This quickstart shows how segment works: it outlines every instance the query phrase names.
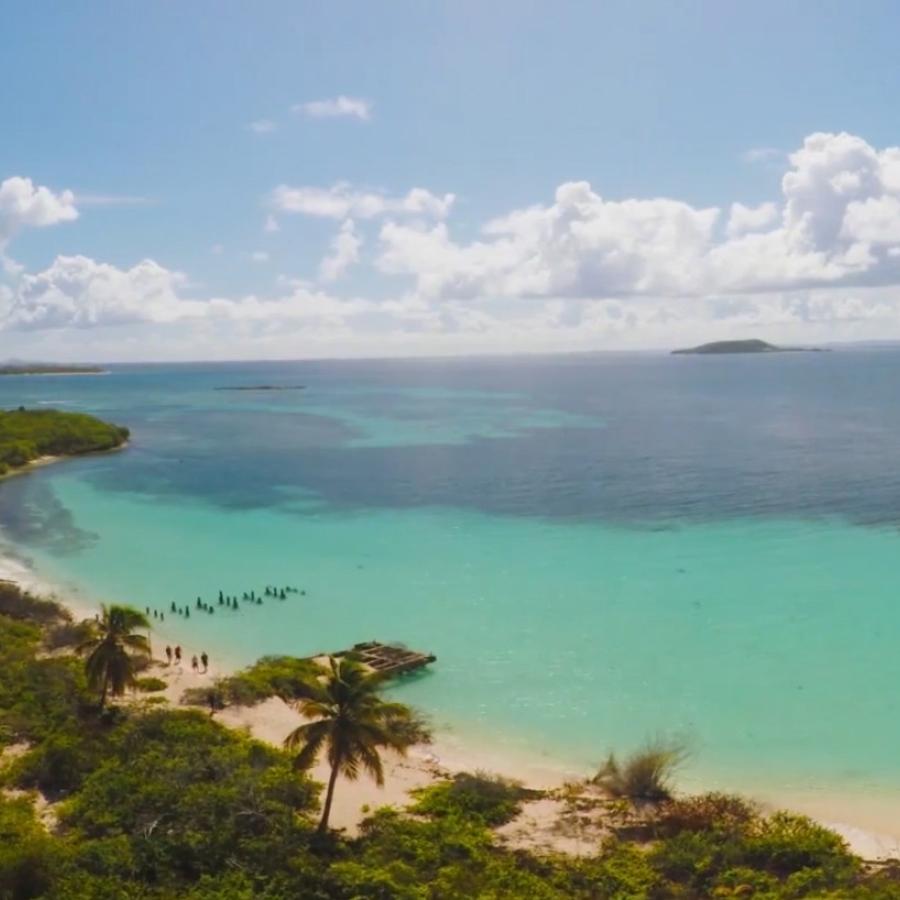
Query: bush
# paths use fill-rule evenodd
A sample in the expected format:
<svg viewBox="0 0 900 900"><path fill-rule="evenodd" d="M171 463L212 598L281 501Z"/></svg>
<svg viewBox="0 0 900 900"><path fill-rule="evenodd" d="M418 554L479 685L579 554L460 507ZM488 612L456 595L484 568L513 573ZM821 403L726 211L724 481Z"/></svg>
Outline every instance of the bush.
<svg viewBox="0 0 900 900"><path fill-rule="evenodd" d="M43 641L45 647L50 651L76 647L88 640L92 636L93 629L90 621L85 620L81 622L64 621L57 625L53 625L45 631Z"/></svg>
<svg viewBox="0 0 900 900"><path fill-rule="evenodd" d="M220 709L228 705L241 706L253 706L273 696L283 697L288 700L297 697L302 691L303 686L320 675L319 667L310 660L285 656L265 656L253 665L233 675L215 681L215 696L212 702L209 688L196 688L185 690L180 701L188 705L209 706Z"/></svg>
<svg viewBox="0 0 900 900"><path fill-rule="evenodd" d="M626 799L635 804L659 804L672 798L671 780L674 773L687 757L686 751L681 745L657 740L631 755L621 764L613 753L592 781L614 798Z"/></svg>
<svg viewBox="0 0 900 900"><path fill-rule="evenodd" d="M806 817L785 812L779 812L768 818L758 821L747 838L745 851L747 863L780 876L786 876L804 869L826 868L833 874L847 874L856 870L857 865L842 837Z"/></svg>
<svg viewBox="0 0 900 900"><path fill-rule="evenodd" d="M0 795L0 897L16 900L26 900L43 896L49 891L62 861L62 848L42 828L35 818L31 803L25 798L10 800Z"/></svg>
<svg viewBox="0 0 900 900"><path fill-rule="evenodd" d="M245 866L253 856L272 866L273 855L286 861L295 842L301 842L308 829L296 814L313 808L318 791L311 781L293 771L290 758L281 751L225 729L198 712L157 709L132 717L113 733L105 761L85 781L79 792L69 801L63 816L64 824L91 840L131 834L137 877L153 882L196 878L226 869L236 854L243 856Z"/></svg>
<svg viewBox="0 0 900 900"><path fill-rule="evenodd" d="M741 797L719 793L707 793L705 794L672 800L661 808L655 823L657 835L672 836L685 831L698 832L706 831L733 834L744 832L757 820L758 812L755 806Z"/></svg>
<svg viewBox="0 0 900 900"><path fill-rule="evenodd" d="M0 580L0 614L16 620L34 623L40 625L71 622L71 616L66 609L56 602L38 597L23 589L16 583L6 580Z"/></svg>
<svg viewBox="0 0 900 900"><path fill-rule="evenodd" d="M149 693L161 691L165 690L168 686L167 682L157 677L146 677L138 678L135 683L136 689L142 692Z"/></svg>
<svg viewBox="0 0 900 900"><path fill-rule="evenodd" d="M11 440L3 443L0 447L0 458L8 467L17 467L22 466L38 457L39 453L35 444L29 441L19 440Z"/></svg>
<svg viewBox="0 0 900 900"><path fill-rule="evenodd" d="M417 793L418 800L412 809L417 812L437 817L458 814L467 817L476 817L488 826L499 826L514 819L521 811L521 803L528 793L519 782L509 779L480 772L473 773L459 773L451 780L427 787Z"/></svg>
<svg viewBox="0 0 900 900"><path fill-rule="evenodd" d="M87 740L77 734L60 733L49 737L22 758L16 768L16 781L20 786L38 789L49 798L57 799L80 787L86 775L100 764L100 759Z"/></svg>

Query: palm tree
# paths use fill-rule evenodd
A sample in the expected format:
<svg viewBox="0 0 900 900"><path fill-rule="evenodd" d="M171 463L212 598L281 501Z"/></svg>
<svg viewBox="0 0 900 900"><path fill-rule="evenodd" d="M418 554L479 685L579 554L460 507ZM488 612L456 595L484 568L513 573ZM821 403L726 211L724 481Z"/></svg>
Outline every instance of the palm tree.
<svg viewBox="0 0 900 900"><path fill-rule="evenodd" d="M329 656L328 665L321 666L322 676L304 685L296 709L310 721L296 728L284 741L286 748L297 751L295 767L305 770L313 766L323 746L331 769L318 831L321 835L327 831L336 781L339 774L353 781L363 769L372 776L379 787L385 782L380 749L390 749L404 755L409 746L431 739L418 714L408 706L383 700L379 695L385 678L369 670L360 663L347 657L338 659Z"/></svg>
<svg viewBox="0 0 900 900"><path fill-rule="evenodd" d="M93 625L91 637L78 647L78 653L87 654L85 669L89 686L100 693L100 709L104 708L108 692L116 696L122 695L127 687L134 686L136 678L135 658L148 658L151 653L148 637L134 632L139 628L149 628L149 622L145 615L129 607L113 605L108 607L104 606L100 620Z"/></svg>

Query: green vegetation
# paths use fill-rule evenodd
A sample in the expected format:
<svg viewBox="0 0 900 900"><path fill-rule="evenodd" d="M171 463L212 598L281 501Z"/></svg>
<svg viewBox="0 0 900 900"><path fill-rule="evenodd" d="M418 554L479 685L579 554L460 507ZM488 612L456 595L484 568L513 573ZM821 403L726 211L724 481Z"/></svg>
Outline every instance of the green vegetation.
<svg viewBox="0 0 900 900"><path fill-rule="evenodd" d="M0 365L0 376L7 375L49 375L84 374L102 374L107 371L98 366L88 365L60 364L25 363L21 364L8 364Z"/></svg>
<svg viewBox="0 0 900 900"><path fill-rule="evenodd" d="M515 783L480 774L455 776L423 790L409 810L376 810L355 837L317 834L320 787L294 766L291 754L221 726L202 711L139 704L112 705L101 713L86 678L83 658L46 652L47 634L72 622L59 607L2 584L0 588L0 828L0 899L5 900L288 900L470 900L702 900L720 898L851 900L900 900L900 868L872 869L851 854L838 836L803 817L780 813L767 817L742 799L716 794L670 800L631 814L644 829L618 827L614 815L592 854L582 858L506 849L491 828L511 820L532 797ZM323 697L337 691L368 698L357 705L382 725L391 718L360 685L357 672L337 669L316 683ZM600 798L597 787L573 787L604 809L624 802ZM322 745L342 732L329 721ZM259 671L282 667L268 660Z"/></svg>
<svg viewBox="0 0 900 900"><path fill-rule="evenodd" d="M521 812L522 801L532 794L516 781L480 772L473 773L459 773L449 780L428 787L416 793L419 798L413 809L417 812L437 817L459 815L479 820L488 826L500 826L512 820Z"/></svg>
<svg viewBox="0 0 900 900"><path fill-rule="evenodd" d="M48 409L44 410L28 410L21 408L16 410L0 411L0 475L12 468L20 467L42 456L51 455L74 455L117 448L125 442L129 435L128 429L106 423L89 415Z"/></svg>
<svg viewBox="0 0 900 900"><path fill-rule="evenodd" d="M285 740L285 747L296 752L295 765L300 770L310 769L323 749L331 769L318 830L323 835L327 830L336 782L339 773L352 782L363 769L381 786L385 782L380 751L387 748L404 755L408 747L427 738L427 733L408 706L383 700L379 694L385 682L383 676L368 671L359 663L349 658L330 657L328 667L322 667L321 676L304 685L297 703L298 711L311 721L296 728Z"/></svg>
<svg viewBox="0 0 900 900"><path fill-rule="evenodd" d="M148 637L134 632L139 628L149 630L150 625L145 615L129 607L115 605L103 608L102 616L92 629L92 634L78 648L78 652L86 655L85 671L90 688L100 693L100 708L104 709L108 692L120 697L127 688L135 688L137 684L138 659L148 659L151 654Z"/></svg>
<svg viewBox="0 0 900 900"><path fill-rule="evenodd" d="M594 783L600 786L613 798L627 800L636 805L661 803L672 799L672 778L676 770L686 760L686 750L679 744L656 740L630 756L621 763L612 753L594 779Z"/></svg>
<svg viewBox="0 0 900 900"><path fill-rule="evenodd" d="M147 677L142 677L135 680L134 686L136 690L146 693L164 691L168 684L162 679L152 676Z"/></svg>
<svg viewBox="0 0 900 900"><path fill-rule="evenodd" d="M281 697L287 701L298 698L307 684L319 674L318 666L309 660L283 656L265 656L253 665L232 675L218 679L211 688L198 688L185 690L181 701L188 705L211 706L221 710L227 706L253 706L273 696Z"/></svg>

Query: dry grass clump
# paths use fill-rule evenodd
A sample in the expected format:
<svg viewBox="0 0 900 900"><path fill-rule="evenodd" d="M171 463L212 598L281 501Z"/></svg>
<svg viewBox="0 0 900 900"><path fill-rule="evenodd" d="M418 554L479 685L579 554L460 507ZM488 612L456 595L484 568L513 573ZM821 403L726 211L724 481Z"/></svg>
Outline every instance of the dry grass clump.
<svg viewBox="0 0 900 900"><path fill-rule="evenodd" d="M671 800L673 795L672 780L675 772L689 757L686 748L679 742L657 739L650 742L621 761L612 753L592 781L613 798L627 800L635 805L657 805Z"/></svg>

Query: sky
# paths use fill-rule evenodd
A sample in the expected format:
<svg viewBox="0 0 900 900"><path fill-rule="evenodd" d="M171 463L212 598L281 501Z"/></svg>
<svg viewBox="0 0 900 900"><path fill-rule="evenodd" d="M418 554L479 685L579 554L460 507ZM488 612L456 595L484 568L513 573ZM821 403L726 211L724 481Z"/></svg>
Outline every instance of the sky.
<svg viewBox="0 0 900 900"><path fill-rule="evenodd" d="M900 67L895 63L900 6L893 2L678 0L555 0L371 0L367 2L107 0L10 0L0 12L0 99L6 112L0 132L0 358L97 361L299 358L661 349L715 339L755 337L793 343L900 338Z"/></svg>

